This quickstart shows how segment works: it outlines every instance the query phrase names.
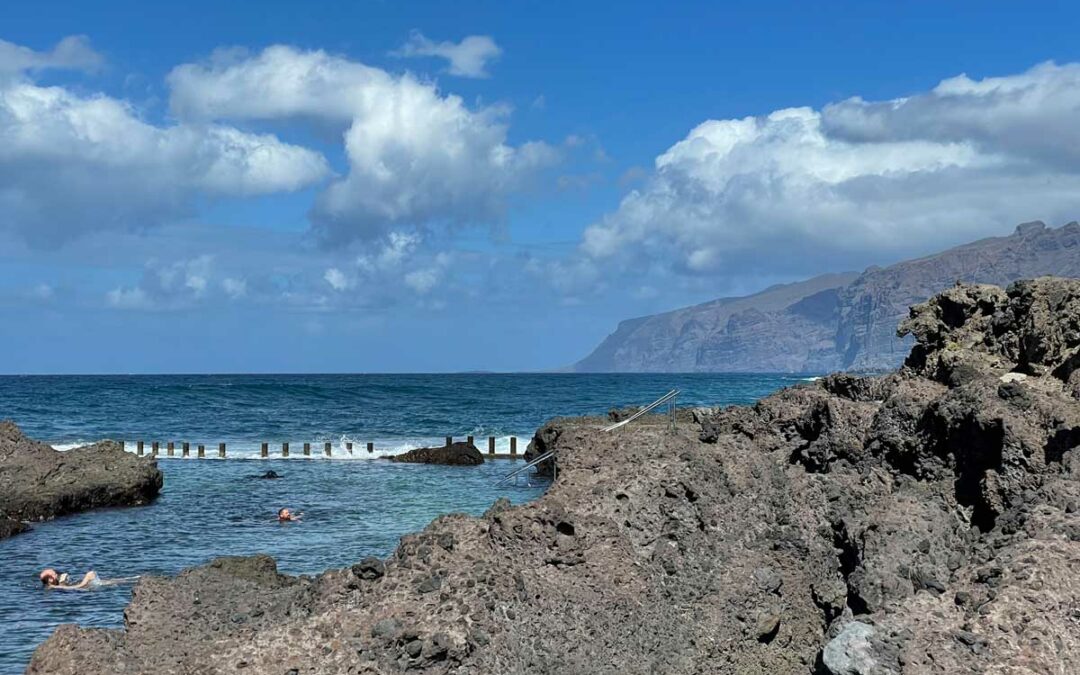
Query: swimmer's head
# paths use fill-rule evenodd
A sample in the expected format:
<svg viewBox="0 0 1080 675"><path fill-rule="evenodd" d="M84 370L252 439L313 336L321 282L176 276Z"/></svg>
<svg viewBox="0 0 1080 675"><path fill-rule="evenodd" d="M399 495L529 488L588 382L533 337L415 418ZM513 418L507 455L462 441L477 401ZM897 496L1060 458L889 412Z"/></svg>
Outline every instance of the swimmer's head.
<svg viewBox="0 0 1080 675"><path fill-rule="evenodd" d="M291 516L290 510L287 508L283 508L278 511L278 520L289 520Z"/></svg>
<svg viewBox="0 0 1080 675"><path fill-rule="evenodd" d="M55 569L48 568L39 573L39 579L44 586L54 586L60 583L61 576Z"/></svg>

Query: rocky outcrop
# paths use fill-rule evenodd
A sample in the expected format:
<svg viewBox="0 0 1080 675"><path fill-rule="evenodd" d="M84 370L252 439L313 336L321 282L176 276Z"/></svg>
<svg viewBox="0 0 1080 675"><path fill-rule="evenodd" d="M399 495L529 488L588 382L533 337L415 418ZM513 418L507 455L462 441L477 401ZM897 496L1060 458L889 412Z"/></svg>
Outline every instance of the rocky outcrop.
<svg viewBox="0 0 1080 675"><path fill-rule="evenodd" d="M413 449L402 454L388 457L388 459L394 462L453 465L478 465L484 463L483 455L472 443L464 442L455 442L450 445L439 447Z"/></svg>
<svg viewBox="0 0 1080 675"><path fill-rule="evenodd" d="M211 563L171 579L145 579L136 587L123 631L62 627L34 653L30 673L192 672L319 673L801 673L809 675L1032 673L1080 673L1080 588L1074 572L1080 556L1080 406L1074 380L1080 345L1080 280L1040 279L1009 288L960 285L913 309L902 329L917 342L903 368L874 379L841 375L783 390L751 406L695 412L701 423L680 423L675 432L653 415L608 434L601 418L557 420L538 431L531 451L556 450L559 474L545 496L521 507L500 499L480 518L444 515L419 533L405 536L389 561L368 560L312 578L284 578L263 558Z"/></svg>
<svg viewBox="0 0 1080 675"><path fill-rule="evenodd" d="M777 286L752 296L722 299L666 313L624 321L594 352L573 367L577 372L779 372L880 371L898 367L910 349L911 339L899 339L894 331L911 305L921 302L959 281L1006 285L1018 279L1043 275L1080 276L1080 224L1071 223L1055 230L1036 222L1019 225L1011 236L985 239L924 258L902 262L883 268L872 267L863 272L822 276L795 284Z"/></svg>
<svg viewBox="0 0 1080 675"><path fill-rule="evenodd" d="M57 451L47 445L28 438L12 422L0 422L0 514L7 515L7 525L0 517L0 538L23 530L9 522L48 520L66 514L100 507L142 505L156 497L162 485L162 475L151 458L139 458L122 450L118 443L108 441L64 452Z"/></svg>
<svg viewBox="0 0 1080 675"><path fill-rule="evenodd" d="M0 540L29 530L29 526L19 519L0 514Z"/></svg>

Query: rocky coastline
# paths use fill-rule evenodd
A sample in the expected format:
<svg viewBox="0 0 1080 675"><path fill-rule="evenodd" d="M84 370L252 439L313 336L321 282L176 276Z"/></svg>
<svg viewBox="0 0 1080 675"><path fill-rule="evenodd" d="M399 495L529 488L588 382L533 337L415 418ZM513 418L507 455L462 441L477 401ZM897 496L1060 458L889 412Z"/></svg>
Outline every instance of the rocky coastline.
<svg viewBox="0 0 1080 675"><path fill-rule="evenodd" d="M398 455L388 456L387 460L398 463L413 463L451 465L462 465L466 466L484 464L483 455L475 445L469 442L455 442L446 446L417 448Z"/></svg>
<svg viewBox="0 0 1080 675"><path fill-rule="evenodd" d="M515 508L500 499L480 518L452 513L405 537L388 561L370 559L311 578L281 575L270 557L222 558L170 578L145 578L135 587L122 631L62 626L35 652L28 673L463 673L690 673L831 675L1080 672L1080 454L1080 280L1042 278L1009 286L958 285L913 308L899 330L915 343L902 368L880 378L839 375L785 389L752 405L683 413L673 433L663 418L648 417L609 434L600 418L558 419L539 429L529 451L557 450L558 477L543 498Z"/></svg>
<svg viewBox="0 0 1080 675"><path fill-rule="evenodd" d="M153 459L137 457L124 451L117 442L107 441L63 452L29 438L11 421L0 422L0 539L28 530L27 522L48 520L64 515L100 507L131 506L146 504L156 497L162 486L162 475Z"/></svg>

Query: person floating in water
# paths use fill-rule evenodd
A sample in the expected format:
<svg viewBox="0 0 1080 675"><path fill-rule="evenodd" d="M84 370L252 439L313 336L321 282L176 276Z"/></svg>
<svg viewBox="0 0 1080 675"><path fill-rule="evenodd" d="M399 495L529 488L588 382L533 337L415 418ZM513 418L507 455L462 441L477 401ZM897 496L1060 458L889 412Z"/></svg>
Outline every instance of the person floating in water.
<svg viewBox="0 0 1080 675"><path fill-rule="evenodd" d="M302 514L301 512L293 513L289 508L281 508L276 515L279 522L300 522Z"/></svg>
<svg viewBox="0 0 1080 675"><path fill-rule="evenodd" d="M89 570L78 583L71 583L68 573L60 573L50 567L39 573L39 579L45 588L61 590L87 590L94 588L119 585L136 581L138 576L113 579L101 579L94 570Z"/></svg>

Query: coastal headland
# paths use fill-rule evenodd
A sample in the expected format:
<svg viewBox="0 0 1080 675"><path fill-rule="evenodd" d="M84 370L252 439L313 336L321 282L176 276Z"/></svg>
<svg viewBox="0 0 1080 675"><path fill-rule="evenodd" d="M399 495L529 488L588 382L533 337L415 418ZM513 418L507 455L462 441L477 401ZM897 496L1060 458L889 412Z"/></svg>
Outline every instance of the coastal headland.
<svg viewBox="0 0 1080 675"><path fill-rule="evenodd" d="M406 537L388 560L369 559L313 577L282 576L270 557L221 558L171 578L145 578L135 587L122 631L62 626L35 652L28 673L516 673L823 673L835 675L894 673L1080 672L1080 588L1075 574L1080 548L1080 280L1042 278L1009 286L958 285L913 308L900 330L916 341L903 367L885 376L836 375L786 389L751 405L683 413L674 431L660 415L605 434L601 418L556 419L537 432L533 450L556 450L557 477L544 497L520 507L497 501L481 518L448 514Z"/></svg>

